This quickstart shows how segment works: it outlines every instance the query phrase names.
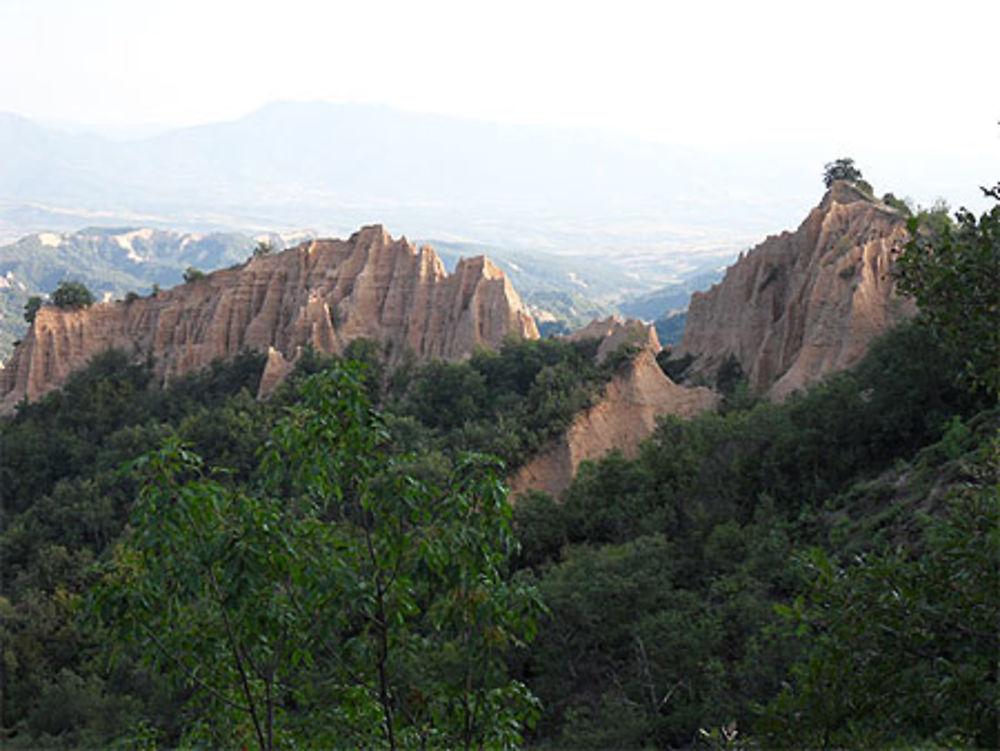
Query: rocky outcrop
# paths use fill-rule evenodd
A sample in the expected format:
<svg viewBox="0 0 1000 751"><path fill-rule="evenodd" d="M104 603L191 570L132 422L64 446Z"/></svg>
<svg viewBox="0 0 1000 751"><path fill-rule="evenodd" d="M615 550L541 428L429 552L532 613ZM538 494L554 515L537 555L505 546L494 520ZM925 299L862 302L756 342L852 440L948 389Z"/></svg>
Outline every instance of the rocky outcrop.
<svg viewBox="0 0 1000 751"><path fill-rule="evenodd" d="M615 449L627 457L635 457L641 442L654 431L658 417L665 415L689 416L717 405L719 395L707 388L691 388L675 384L663 372L654 358L660 347L652 326L635 321L623 322L611 319L594 323L570 337L576 339L602 335L603 339L597 355L598 360L616 350L623 344L639 344L640 350L609 382L597 403L576 417L570 427L559 439L517 472L510 480L512 497L529 490L541 490L557 499L569 485L581 462L599 459Z"/></svg>
<svg viewBox="0 0 1000 751"><path fill-rule="evenodd" d="M723 280L704 293L696 293L691 299L683 340L676 353L695 357L690 373L711 384L720 366L732 355L739 363L753 390L778 401L833 371L849 368L859 360L875 337L916 311L913 302L898 296L891 271L892 253L907 241L905 217L846 182L836 182L797 230L768 238L729 268Z"/></svg>
<svg viewBox="0 0 1000 751"><path fill-rule="evenodd" d="M410 353L419 358L459 359L479 348L497 348L506 336L538 338L536 326L502 271L484 257L461 260L450 276L433 250L427 246L418 249L404 239L394 240L379 226L365 227L345 241L325 239L310 241L280 253L256 256L240 266L216 272L150 297L123 302L97 304L86 310L65 310L49 306L40 309L30 330L0 374L0 410L9 413L22 398L32 401L63 383L70 373L86 364L96 353L111 348L121 349L139 361L153 359L155 372L162 380L207 366L215 359L231 357L244 350L257 350L269 356L261 388L264 393L282 379L306 344L323 353L338 353L352 340L364 337L380 342L391 364Z"/></svg>
<svg viewBox="0 0 1000 751"><path fill-rule="evenodd" d="M594 360L600 364L610 354L624 347L631 346L650 350L654 356L662 349L655 328L636 319L624 320L614 315L605 319L595 320L583 328L561 338L568 341L581 341L587 339L599 339L600 343Z"/></svg>

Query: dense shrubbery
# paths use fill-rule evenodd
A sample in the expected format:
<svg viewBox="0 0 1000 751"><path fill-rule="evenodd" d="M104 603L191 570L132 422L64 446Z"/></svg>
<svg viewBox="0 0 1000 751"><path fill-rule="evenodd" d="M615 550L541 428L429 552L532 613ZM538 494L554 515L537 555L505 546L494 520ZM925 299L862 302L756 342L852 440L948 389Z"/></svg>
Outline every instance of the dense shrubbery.
<svg viewBox="0 0 1000 751"><path fill-rule="evenodd" d="M800 557L809 582L803 593L783 610L809 647L790 672L791 680L771 704L760 729L771 744L868 748L904 744L916 746L931 743L945 747L997 748L1000 743L1000 679L997 674L1000 635L1000 440L986 441L962 463L951 467L960 481L942 510L933 517L924 516L907 546L877 546L851 558L815 547ZM996 437L1000 415L994 415L990 432Z"/></svg>
<svg viewBox="0 0 1000 751"><path fill-rule="evenodd" d="M397 441L397 450L433 449L452 455L462 451L480 451L498 456L509 468L515 468L539 450L546 441L562 432L582 408L588 407L621 362L611 354L600 367L593 362L598 342L593 340L570 343L551 339L533 341L516 339L505 342L499 352L481 351L462 362L431 361L423 364L412 362L402 365L390 375L386 373L378 346L367 340L356 340L346 348L343 357L366 365L366 387L372 400L385 412ZM296 370L301 375L320 371L337 359L306 352Z"/></svg>
<svg viewBox="0 0 1000 751"><path fill-rule="evenodd" d="M24 309L24 319L28 324L32 324L38 311L44 302L42 296L31 296L25 304Z"/></svg>

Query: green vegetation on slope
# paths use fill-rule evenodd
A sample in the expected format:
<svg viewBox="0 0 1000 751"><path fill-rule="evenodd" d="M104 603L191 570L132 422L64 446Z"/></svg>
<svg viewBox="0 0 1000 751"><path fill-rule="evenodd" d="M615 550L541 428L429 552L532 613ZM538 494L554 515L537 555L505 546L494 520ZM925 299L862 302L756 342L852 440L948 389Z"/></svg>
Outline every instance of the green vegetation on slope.
<svg viewBox="0 0 1000 751"><path fill-rule="evenodd" d="M1000 420L988 401L955 385L955 363L925 341L918 326L907 326L885 337L856 372L837 376L781 406L765 404L663 423L633 462L614 455L582 467L560 505L537 493L517 505L514 520L523 546L521 562L535 570L550 611L523 669L546 708L535 741L555 748L670 747L691 745L703 729L736 726L743 735L755 728L765 746L823 745L814 734L834 720L809 713L789 698L774 706L770 725L759 724L757 708L770 704L819 645L788 628L775 610L811 596L810 568L799 562L798 554L818 546L848 571L853 556L877 555L914 540L916 513L953 513L926 503L935 479L973 483L974 492L988 492L987 478L958 470L967 463L978 467ZM972 550L986 568L967 586L984 599L1000 585L989 547ZM891 737L912 742L936 738L931 720ZM961 623L960 596L941 611L936 623ZM830 731L847 743L844 723L861 721L844 708ZM966 739L984 742L976 727L966 727ZM886 721L872 714L869 729ZM839 663L830 658L828 680Z"/></svg>
<svg viewBox="0 0 1000 751"><path fill-rule="evenodd" d="M1000 259L993 212L977 221L959 219L969 234L936 257L922 244L907 249L930 267L917 284L928 302L921 317L882 338L853 372L836 375L780 406L730 404L724 412L664 422L633 462L614 456L582 467L560 506L538 494L517 505L514 519L523 544L521 563L535 570L550 612L522 668L546 708L533 742L553 748L732 746L759 747L997 746L1000 703L996 657L1000 648L1000 418L992 375L997 356L974 358L983 349L954 344L996 322L995 308L978 302L975 284L963 300L950 255L961 252L963 273L978 265L987 280ZM942 303L963 310L968 320L946 316ZM940 299L931 291L944 285L956 297Z"/></svg>

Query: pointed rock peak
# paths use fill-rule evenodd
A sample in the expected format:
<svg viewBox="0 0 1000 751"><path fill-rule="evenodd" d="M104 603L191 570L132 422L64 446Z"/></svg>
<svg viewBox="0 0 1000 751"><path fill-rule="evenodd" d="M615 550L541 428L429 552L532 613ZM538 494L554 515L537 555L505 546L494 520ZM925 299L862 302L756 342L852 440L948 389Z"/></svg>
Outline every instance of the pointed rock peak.
<svg viewBox="0 0 1000 751"><path fill-rule="evenodd" d="M753 391L779 400L835 371L846 369L858 362L873 339L914 312L912 302L898 296L890 270L894 251L908 239L905 219L850 181L836 181L796 231L769 237L744 255L728 269L723 280L704 293L694 293L689 306L683 340L675 353L695 357L688 376L715 382L734 357Z"/></svg>
<svg viewBox="0 0 1000 751"><path fill-rule="evenodd" d="M390 251L394 254L404 252L413 258L418 258L420 253L415 245L409 241L405 235L401 235L398 239L394 239L381 223L364 227L350 236L348 244L351 248L369 253L374 253L377 257L384 251Z"/></svg>
<svg viewBox="0 0 1000 751"><path fill-rule="evenodd" d="M490 279L502 279L506 278L504 272L486 256L482 256L482 273L485 278Z"/></svg>
<svg viewBox="0 0 1000 751"><path fill-rule="evenodd" d="M277 349L270 345L267 350L267 360L258 388L258 398L263 398L269 395L275 388L294 368L294 361L287 360Z"/></svg>
<svg viewBox="0 0 1000 751"><path fill-rule="evenodd" d="M348 241L350 245L371 247L374 246L383 247L391 244L393 240L382 224L366 225L351 235ZM405 238L401 238L402 242L405 242Z"/></svg>
<svg viewBox="0 0 1000 751"><path fill-rule="evenodd" d="M418 260L420 268L431 271L436 278L442 278L448 275L443 262L438 255L432 246L428 244L424 244L419 248L418 255Z"/></svg>
<svg viewBox="0 0 1000 751"><path fill-rule="evenodd" d="M660 352L662 348L654 327L637 319L625 319L615 314L605 319L596 319L585 327L564 337L568 341L576 341L595 338L600 339L601 343L594 360L600 364L609 354L624 346L635 346L644 351L648 351L655 355Z"/></svg>
<svg viewBox="0 0 1000 751"><path fill-rule="evenodd" d="M479 256L460 258L456 266L456 274L463 276L467 275L472 276L480 276L488 280L497 279L506 279L504 272L484 255Z"/></svg>
<svg viewBox="0 0 1000 751"><path fill-rule="evenodd" d="M611 335L618 329L625 325L625 319L617 315L610 315L604 319L595 319L584 327L564 337L569 341L575 341L590 338L603 338Z"/></svg>

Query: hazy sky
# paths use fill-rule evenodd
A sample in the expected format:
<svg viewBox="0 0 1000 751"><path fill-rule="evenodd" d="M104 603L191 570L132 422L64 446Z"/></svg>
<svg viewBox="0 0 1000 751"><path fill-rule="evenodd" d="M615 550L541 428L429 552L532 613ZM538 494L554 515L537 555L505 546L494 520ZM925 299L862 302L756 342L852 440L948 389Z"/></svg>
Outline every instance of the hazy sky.
<svg viewBox="0 0 1000 751"><path fill-rule="evenodd" d="M252 0L0 0L0 108L47 122L104 124L114 126L181 125L235 118L273 100L375 101L407 109L503 121L592 126L634 133L657 140L718 144L766 140L821 142L830 156L857 155L894 144L911 151L956 153L1000 167L1000 95L996 56L1000 25L1000 1L926 3L915 1L770 2L766 1L602 2L419 2Z"/></svg>
<svg viewBox="0 0 1000 751"><path fill-rule="evenodd" d="M233 118L275 99L363 100L419 110L508 121L592 125L636 132L655 138L708 141L864 136L879 141L997 145L1000 98L996 54L1000 25L1000 1L929 3L915 2L807 2L579 2L436 2L188 0L0 0L0 108L37 118L117 124L187 124Z"/></svg>

